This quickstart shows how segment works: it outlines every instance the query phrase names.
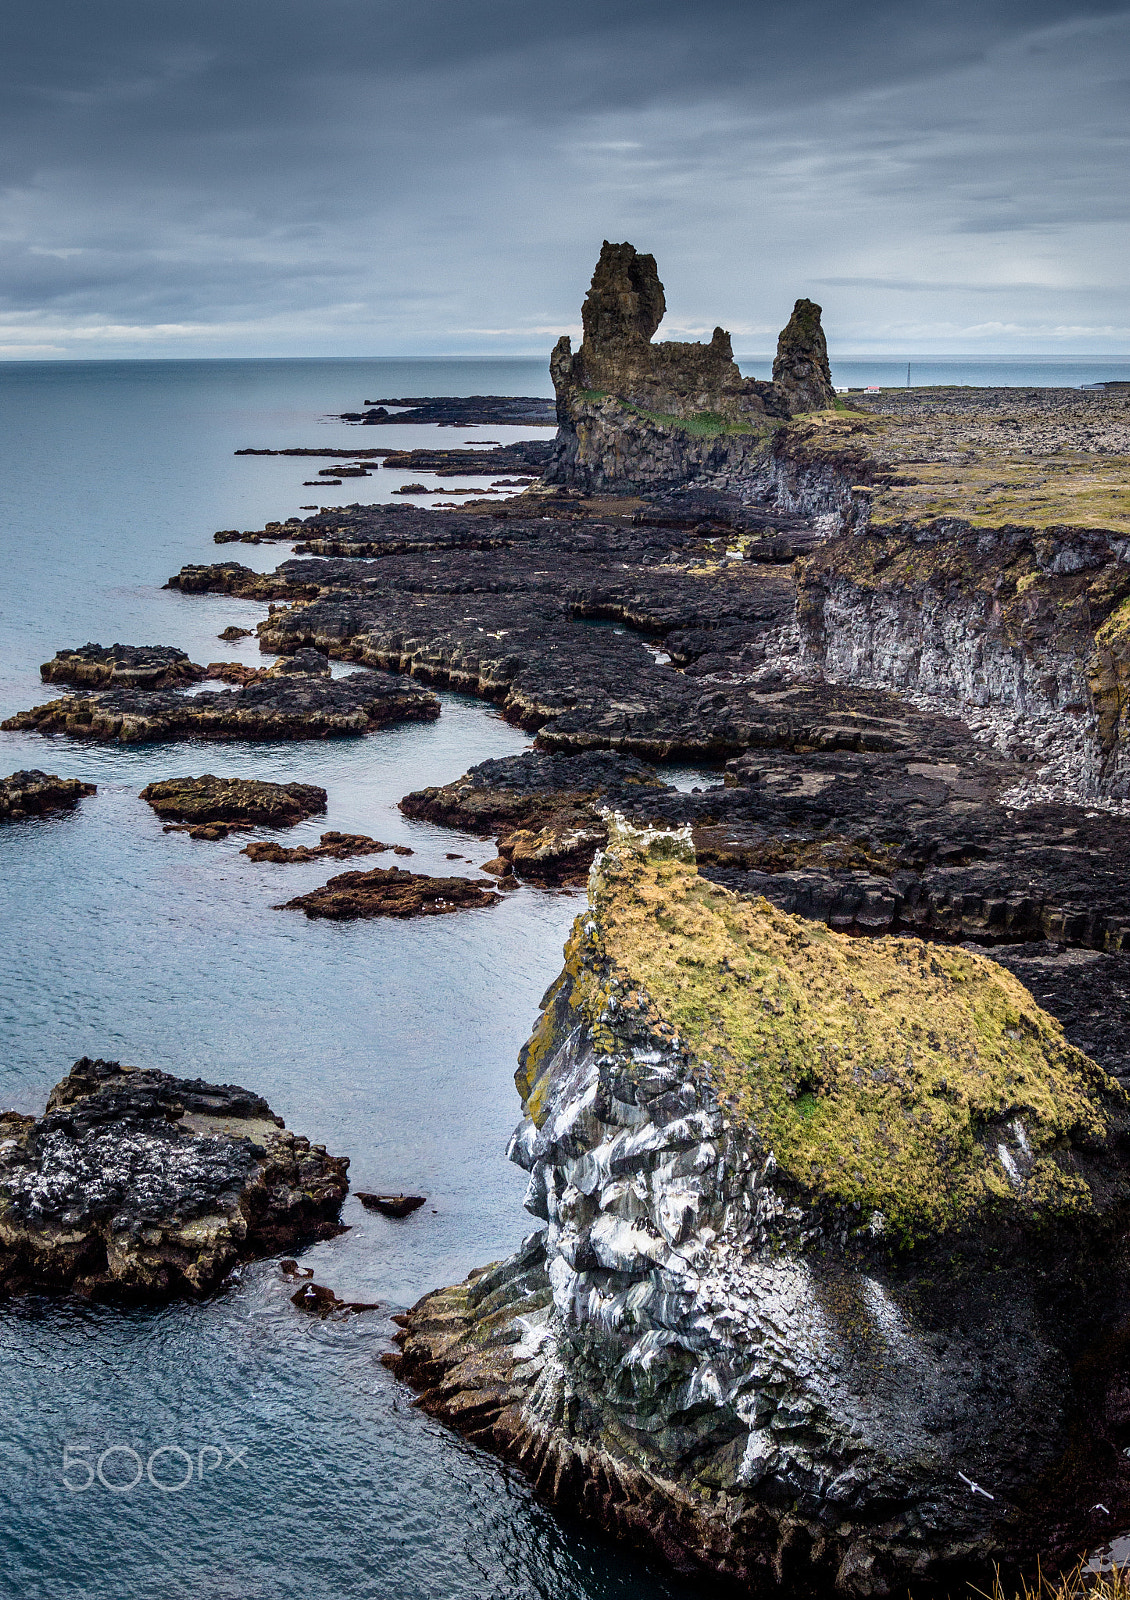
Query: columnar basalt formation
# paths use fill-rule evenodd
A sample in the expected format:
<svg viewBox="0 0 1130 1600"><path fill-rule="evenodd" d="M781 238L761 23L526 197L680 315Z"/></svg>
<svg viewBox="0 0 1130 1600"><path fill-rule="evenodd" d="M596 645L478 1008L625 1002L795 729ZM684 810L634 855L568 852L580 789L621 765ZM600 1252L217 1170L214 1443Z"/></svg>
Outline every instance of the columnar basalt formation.
<svg viewBox="0 0 1130 1600"><path fill-rule="evenodd" d="M262 1098L241 1089L83 1057L53 1090L42 1118L0 1113L0 1293L69 1292L89 1297L155 1300L201 1296L215 1289L239 1262L341 1232L338 1215L347 1191L347 1161L289 1132Z"/></svg>
<svg viewBox="0 0 1130 1600"><path fill-rule="evenodd" d="M525 1468L548 1497L691 1572L719 1574L757 1591L778 1582L792 1592L925 1593L1084 1536L1099 1483L1115 1521L1130 1510L1130 1467L1113 1451L1109 1404L1121 1390L1120 1344L1107 1338L1127 1311L1122 1240L1130 1197L1130 1102L1104 1071L1075 1049L1012 976L980 956L906 940L851 941L710 884L696 872L689 835L615 826L516 1079L526 1115L512 1142L512 1157L531 1174L526 1205L546 1226L511 1260L424 1300L409 1315L393 1367L421 1390L420 1405Z"/></svg>
<svg viewBox="0 0 1130 1600"><path fill-rule="evenodd" d="M583 343L574 354L568 335L560 338L549 363L557 400L558 436L546 480L591 488L652 486L685 482L699 477L753 477L764 465L774 420L834 403L819 306L801 299L780 339L772 383L743 377L733 357L729 333L717 327L709 344L652 341L666 307L654 257L638 253L632 245L605 242L582 309Z"/></svg>

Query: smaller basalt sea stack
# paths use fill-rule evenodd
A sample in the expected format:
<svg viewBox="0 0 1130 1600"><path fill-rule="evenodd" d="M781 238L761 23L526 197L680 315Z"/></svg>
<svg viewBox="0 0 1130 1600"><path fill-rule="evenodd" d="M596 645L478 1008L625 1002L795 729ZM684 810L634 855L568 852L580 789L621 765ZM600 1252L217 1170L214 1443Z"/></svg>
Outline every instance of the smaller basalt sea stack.
<svg viewBox="0 0 1130 1600"><path fill-rule="evenodd" d="M339 1210L347 1192L347 1161L289 1132L263 1099L246 1090L83 1057L52 1092L43 1118L0 1114L0 1293L70 1292L90 1297L157 1300L201 1296L216 1288L238 1262L339 1233Z"/></svg>
<svg viewBox="0 0 1130 1600"><path fill-rule="evenodd" d="M1125 1235L1130 1198L1130 1098L1001 967L977 953L906 939L853 940L722 889L697 873L688 830L640 830L609 818L609 841L516 1077L524 1111L510 1154L530 1175L526 1207L545 1224L512 1259L425 1299L410 1313L392 1366L422 1391L420 1406L526 1469L545 1496L690 1573L720 1575L753 1592L937 1595L991 1582L993 1564L1073 1557L1097 1537L1093 1508L1101 1499L1115 1528L1130 1516L1125 1357L1129 1304Z"/></svg>
<svg viewBox="0 0 1130 1600"><path fill-rule="evenodd" d="M96 786L76 779L65 779L34 769L16 772L0 780L0 821L13 821L55 810L72 808L80 799L96 793Z"/></svg>
<svg viewBox="0 0 1130 1600"><path fill-rule="evenodd" d="M497 904L501 899L491 883L458 877L435 877L393 868L363 872L350 872L337 875L324 886L273 908L303 910L308 917L338 920L379 917L405 918L436 915Z"/></svg>
<svg viewBox="0 0 1130 1600"><path fill-rule="evenodd" d="M203 776L168 779L149 784L139 794L161 818L186 825L191 838L221 838L232 829L262 825L288 827L326 809L327 793L322 787L294 782L283 784L257 779L219 778L209 773Z"/></svg>
<svg viewBox="0 0 1130 1600"><path fill-rule="evenodd" d="M195 682L205 677L205 668L191 661L185 652L170 646L128 646L117 643L107 647L93 642L83 646L59 651L52 660L41 665L40 672L43 681L85 687L115 687L141 689L157 689Z"/></svg>
<svg viewBox="0 0 1130 1600"><path fill-rule="evenodd" d="M821 324L821 307L809 299L797 299L790 321L780 334L773 369L773 386L788 414L817 411L833 406L835 402L835 391L832 383L825 336Z"/></svg>

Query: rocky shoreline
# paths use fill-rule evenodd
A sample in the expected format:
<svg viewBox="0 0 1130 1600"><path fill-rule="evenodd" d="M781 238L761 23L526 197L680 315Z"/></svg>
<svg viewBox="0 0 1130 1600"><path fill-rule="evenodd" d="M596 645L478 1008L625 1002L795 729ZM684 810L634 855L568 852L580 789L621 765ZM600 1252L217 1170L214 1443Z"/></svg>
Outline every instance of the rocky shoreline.
<svg viewBox="0 0 1130 1600"><path fill-rule="evenodd" d="M554 350L557 440L509 450L544 477L515 497L441 510L359 503L216 538L295 547L272 574L229 561L183 567L169 588L263 603L258 642L276 666L200 666L169 646L62 649L41 674L74 690L3 725L104 740L324 738L439 716L438 686L479 696L536 737L535 747L403 796L403 815L495 840L490 882L379 869L344 873L279 907L333 919L436 914L499 903L507 887L589 884L590 897L517 1073L524 1118L511 1146L541 1228L513 1258L427 1297L408 1314L392 1367L419 1390L422 1408L523 1468L546 1498L689 1573L759 1591L939 1594L972 1578L1068 1560L1130 1515L1125 1236L1130 1213L1130 713L1130 401L1123 392L912 391L842 400L832 391L819 307L800 299L780 339L772 383L743 379L722 328L704 345L652 343L665 303L653 258L606 243L585 303L582 347ZM507 420L525 401L371 402L352 422ZM246 854L279 864L386 850L368 836L326 834L317 848L257 841ZM485 454L408 452L396 464L440 477L479 468ZM153 1282L214 1283L216 1272L161 1248ZM19 1172L33 1171L40 1132L12 1123ZM108 1288L110 1267L72 1274L84 1293ZM661 763L695 763L702 781L670 783ZM217 1260L240 1248L229 1214ZM363 450L352 476L390 455ZM132 1256L121 1282L150 1282ZM368 669L332 679L331 659Z"/></svg>

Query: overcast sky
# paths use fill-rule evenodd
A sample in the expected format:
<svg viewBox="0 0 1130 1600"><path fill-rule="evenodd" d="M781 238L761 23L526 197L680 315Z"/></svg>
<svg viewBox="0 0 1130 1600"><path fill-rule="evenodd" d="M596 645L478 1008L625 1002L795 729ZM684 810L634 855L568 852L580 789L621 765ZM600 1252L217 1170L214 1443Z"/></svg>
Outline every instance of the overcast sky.
<svg viewBox="0 0 1130 1600"><path fill-rule="evenodd" d="M798 294L820 301L833 352L1130 352L1130 4L1049 0L934 0L929 4L828 0L113 0L8 0L0 26L0 356L544 353L560 331L579 332L579 305L603 237L654 252L667 292L666 337L699 337L721 322L741 352L767 352Z"/></svg>

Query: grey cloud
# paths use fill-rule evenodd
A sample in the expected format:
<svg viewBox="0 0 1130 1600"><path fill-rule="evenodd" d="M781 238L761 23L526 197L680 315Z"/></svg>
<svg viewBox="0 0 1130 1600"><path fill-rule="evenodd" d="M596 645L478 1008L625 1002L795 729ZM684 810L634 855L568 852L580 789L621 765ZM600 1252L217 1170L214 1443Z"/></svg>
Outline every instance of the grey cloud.
<svg viewBox="0 0 1130 1600"><path fill-rule="evenodd" d="M777 326L795 294L826 285L831 338L904 339L905 318L943 330L1013 319L1017 302L1033 327L1130 323L1122 287L1091 268L1125 257L1127 6L1036 0L921 6L819 0L578 0L567 8L507 0L270 0L172 6L165 0L48 1L5 18L0 53L0 309L32 332L122 323L191 322L195 348L393 350L493 347L469 328L508 328L511 347L540 348L525 328L572 324L601 236L629 237L658 254L675 323ZM1007 266L1009 253L1040 251L1046 288ZM1082 253L1070 235L1097 228L1097 245Z"/></svg>

